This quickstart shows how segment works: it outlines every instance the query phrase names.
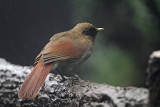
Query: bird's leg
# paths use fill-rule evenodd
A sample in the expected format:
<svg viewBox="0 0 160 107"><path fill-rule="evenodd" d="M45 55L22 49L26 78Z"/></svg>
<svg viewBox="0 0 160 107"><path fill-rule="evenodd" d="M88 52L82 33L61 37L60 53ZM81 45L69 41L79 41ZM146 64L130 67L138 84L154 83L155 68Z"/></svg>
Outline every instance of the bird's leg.
<svg viewBox="0 0 160 107"><path fill-rule="evenodd" d="M64 81L70 78L77 79L75 80L80 80L79 76L74 73L70 71L60 72L62 71L57 71L60 75L62 77L62 81Z"/></svg>
<svg viewBox="0 0 160 107"><path fill-rule="evenodd" d="M68 71L69 78L70 77L72 77L77 80L80 80L79 76L72 72L73 71Z"/></svg>
<svg viewBox="0 0 160 107"><path fill-rule="evenodd" d="M62 82L67 80L64 76L60 71L56 71L58 72L58 75L59 73L62 79Z"/></svg>

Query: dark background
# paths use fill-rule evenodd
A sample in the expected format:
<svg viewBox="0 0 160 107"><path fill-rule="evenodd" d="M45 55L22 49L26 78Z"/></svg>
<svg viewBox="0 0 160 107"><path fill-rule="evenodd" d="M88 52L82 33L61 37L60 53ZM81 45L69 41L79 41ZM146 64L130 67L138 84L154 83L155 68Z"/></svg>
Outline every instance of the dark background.
<svg viewBox="0 0 160 107"><path fill-rule="evenodd" d="M0 0L0 10L1 14L0 19L0 57L5 58L6 60L16 64L29 66L33 64L34 59L49 40L52 35L56 33L68 30L75 26L77 23L84 22L88 22L92 23L98 27L103 27L106 29L99 33L96 39L94 51L91 57L83 64L74 71L83 79L84 79L100 83L107 83L112 85L129 86L145 86L145 81L146 77L145 73L149 56L153 51L160 49L160 1L158 0L83 0L74 0L76 1L68 0Z"/></svg>

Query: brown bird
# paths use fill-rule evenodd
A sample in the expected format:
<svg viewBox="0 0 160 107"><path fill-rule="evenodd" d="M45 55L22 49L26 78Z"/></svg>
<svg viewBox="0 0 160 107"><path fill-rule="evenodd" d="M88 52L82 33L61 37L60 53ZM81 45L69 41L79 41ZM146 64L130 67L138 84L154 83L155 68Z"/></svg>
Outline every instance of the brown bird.
<svg viewBox="0 0 160 107"><path fill-rule="evenodd" d="M103 30L103 28L96 28L93 24L87 23L79 23L72 29L68 31L55 34L56 35L52 36L49 42L43 49L40 53L35 59L35 66L32 71L26 79L22 85L18 93L18 97L24 99L30 99L34 98L37 94L39 90L43 84L45 80L47 75L51 70L54 71L61 71L66 72L70 71L74 68L79 65L87 59L91 54L93 48L94 42L97 32Z"/></svg>

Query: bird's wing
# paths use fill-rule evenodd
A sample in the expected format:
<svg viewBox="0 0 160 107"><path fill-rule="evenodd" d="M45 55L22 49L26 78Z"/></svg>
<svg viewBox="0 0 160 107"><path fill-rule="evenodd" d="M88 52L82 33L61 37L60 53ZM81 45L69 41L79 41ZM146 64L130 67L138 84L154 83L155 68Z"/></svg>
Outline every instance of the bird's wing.
<svg viewBox="0 0 160 107"><path fill-rule="evenodd" d="M53 62L62 60L73 59L79 57L78 51L76 49L73 45L72 42L68 41L60 40L56 40L58 41L50 41L44 48L38 56L35 61L35 65L38 61L38 60L42 58L43 62L46 64Z"/></svg>
<svg viewBox="0 0 160 107"><path fill-rule="evenodd" d="M60 33L58 33L51 37L50 40L51 42L52 40L52 42L57 40L66 35L66 33L64 32ZM45 49L45 48L49 47L49 45L50 41L42 50L35 59L35 61L34 65L36 65L39 60L40 59L42 54Z"/></svg>

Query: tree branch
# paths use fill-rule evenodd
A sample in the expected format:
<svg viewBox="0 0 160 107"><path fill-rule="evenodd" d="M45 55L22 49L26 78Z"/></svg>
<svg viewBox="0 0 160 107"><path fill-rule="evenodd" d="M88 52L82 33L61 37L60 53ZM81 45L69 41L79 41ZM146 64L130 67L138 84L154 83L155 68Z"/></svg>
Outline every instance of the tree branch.
<svg viewBox="0 0 160 107"><path fill-rule="evenodd" d="M160 82L160 51L155 51L155 53L154 51L150 57L149 64L147 71L148 75L147 82L148 87L149 85L149 94L150 92L149 96L149 100L150 98L149 103L149 107L160 107L160 84L159 86Z"/></svg>
<svg viewBox="0 0 160 107"><path fill-rule="evenodd" d="M128 87L116 87L105 84L100 84L82 80L76 80L72 78L69 79L63 82L61 82L61 78L59 75L55 75L50 73L47 77L45 83L41 89L39 93L35 99L31 100L26 100L18 99L17 94L18 91L20 86L30 71L31 71L32 67L28 67L24 66L14 65L7 62L3 59L0 59L0 106L32 106L44 106L51 107L55 106L72 107L83 106L88 107L92 106L109 107L146 107L148 103L148 90L144 88Z"/></svg>

